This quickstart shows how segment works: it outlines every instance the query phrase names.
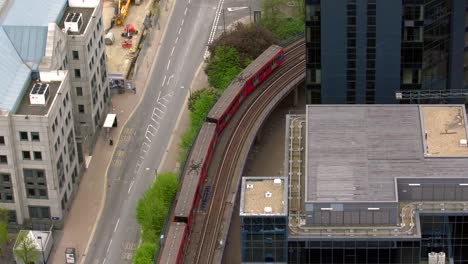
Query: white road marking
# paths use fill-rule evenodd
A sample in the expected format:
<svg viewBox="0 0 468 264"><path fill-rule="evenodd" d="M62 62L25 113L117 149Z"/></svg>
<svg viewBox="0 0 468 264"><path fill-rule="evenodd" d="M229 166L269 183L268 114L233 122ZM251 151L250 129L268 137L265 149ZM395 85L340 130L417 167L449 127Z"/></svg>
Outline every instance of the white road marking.
<svg viewBox="0 0 468 264"><path fill-rule="evenodd" d="M184 22L184 18L181 23L181 26L183 26Z"/></svg>
<svg viewBox="0 0 468 264"><path fill-rule="evenodd" d="M102 263L103 264L105 264L106 260L106 259L105 257Z"/></svg>
<svg viewBox="0 0 468 264"><path fill-rule="evenodd" d="M168 80L167 83L168 86L170 82L170 81L174 76L175 75L171 75Z"/></svg>
<svg viewBox="0 0 468 264"><path fill-rule="evenodd" d="M217 9L216 7L216 12L213 23L212 28L209 35L208 44L205 51L204 55L204 59L207 59L209 55L208 49L208 45L210 45L214 38L216 31L218 23L221 13L224 0L221 0L218 4Z"/></svg>
<svg viewBox="0 0 468 264"><path fill-rule="evenodd" d="M120 218L119 218L114 229L114 233L115 233L117 229L119 224Z"/></svg>
<svg viewBox="0 0 468 264"><path fill-rule="evenodd" d="M247 6L243 6L241 7L231 7L227 8L227 11L231 12L240 10L249 8Z"/></svg>
<svg viewBox="0 0 468 264"><path fill-rule="evenodd" d="M188 8L186 6L184 13L184 15L186 15L188 10Z"/></svg>
<svg viewBox="0 0 468 264"><path fill-rule="evenodd" d="M112 243L112 239L111 239L107 249L107 254L109 251L110 247Z"/></svg>
<svg viewBox="0 0 468 264"><path fill-rule="evenodd" d="M148 143L144 142L143 141L142 146L142 148L141 148L144 153L145 151L145 153L149 150L150 146ZM143 147L146 146L146 149L144 148Z"/></svg>
<svg viewBox="0 0 468 264"><path fill-rule="evenodd" d="M184 89L184 86L179 87L182 89Z"/></svg>
<svg viewBox="0 0 468 264"><path fill-rule="evenodd" d="M182 28L180 26L178 33L179 35L181 32Z"/></svg>
<svg viewBox="0 0 468 264"><path fill-rule="evenodd" d="M130 193L132 186L133 188L134 181L132 181L129 187L128 192L129 193ZM115 232L115 231L114 230L114 232Z"/></svg>
<svg viewBox="0 0 468 264"><path fill-rule="evenodd" d="M168 70L169 66L170 66L171 60L169 60L167 66L166 70Z"/></svg>
<svg viewBox="0 0 468 264"><path fill-rule="evenodd" d="M165 86L164 85L166 79L166 75L165 75L162 83L161 86Z"/></svg>
<svg viewBox="0 0 468 264"><path fill-rule="evenodd" d="M160 109L156 107L155 109L159 111L164 114L165 112Z"/></svg>
<svg viewBox="0 0 468 264"><path fill-rule="evenodd" d="M178 41L178 36L175 41L176 44Z"/></svg>
<svg viewBox="0 0 468 264"><path fill-rule="evenodd" d="M172 49L171 53L171 57L173 54L175 49L175 45Z"/></svg>

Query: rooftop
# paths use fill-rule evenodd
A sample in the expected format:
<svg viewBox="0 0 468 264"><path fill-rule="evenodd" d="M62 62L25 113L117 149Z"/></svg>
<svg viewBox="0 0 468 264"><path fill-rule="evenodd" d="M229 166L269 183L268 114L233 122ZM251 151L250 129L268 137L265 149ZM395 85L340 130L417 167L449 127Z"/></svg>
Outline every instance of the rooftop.
<svg viewBox="0 0 468 264"><path fill-rule="evenodd" d="M18 109L15 114L20 115L29 115L33 116L38 115L45 115L49 112L50 106L51 106L58 91L62 82L58 81L52 82L40 82L43 83L49 84L49 94L47 103L44 105L34 105L30 103L30 99L29 95L35 82L31 82L22 99Z"/></svg>
<svg viewBox="0 0 468 264"><path fill-rule="evenodd" d="M286 215L287 213L286 207L287 200L286 178L282 177L242 177L242 190L240 211L241 209L241 215Z"/></svg>
<svg viewBox="0 0 468 264"><path fill-rule="evenodd" d="M396 201L395 178L403 177L412 178L424 177L445 178L467 177L468 165L468 156L462 157L446 150L443 154L455 157L437 158L437 155L426 156L424 150L424 132L422 124L432 138L428 141L429 151L434 151L436 144L450 145L447 149L457 149L459 142L451 142L446 135L440 133L440 124L452 124L454 120L461 120L455 115L463 115L464 125L466 121L464 105L439 107L435 106L401 105L308 105L306 116L307 123L306 154L306 202L328 202L339 201L343 202L360 201ZM457 135L461 135L464 129L466 134L466 125L457 128Z"/></svg>
<svg viewBox="0 0 468 264"><path fill-rule="evenodd" d="M45 53L48 27L48 23L57 23L62 16L67 0L44 0L40 1L20 0L10 0L0 2L0 62L0 78L3 82L0 85L0 108L9 111L15 110L29 81L31 69L37 69L40 62Z"/></svg>
<svg viewBox="0 0 468 264"><path fill-rule="evenodd" d="M82 15L83 22L79 32L68 32L68 35L80 35L84 33L93 13L93 12L95 8L87 7L72 7L68 6L65 11L63 16L58 24L59 27L63 29L65 26L64 27L64 22L66 18L68 13L81 13Z"/></svg>
<svg viewBox="0 0 468 264"><path fill-rule="evenodd" d="M460 145L460 140L467 140L466 121L465 112L463 106L450 106L438 105L436 106L421 106L421 112L423 119L423 124L427 137L425 138L426 150L426 155L431 156L468 156L468 147Z"/></svg>

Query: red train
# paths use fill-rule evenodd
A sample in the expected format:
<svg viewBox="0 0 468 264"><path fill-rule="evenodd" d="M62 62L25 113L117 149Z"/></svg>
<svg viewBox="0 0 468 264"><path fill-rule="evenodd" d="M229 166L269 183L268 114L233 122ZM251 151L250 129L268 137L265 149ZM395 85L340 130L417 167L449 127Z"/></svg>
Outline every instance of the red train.
<svg viewBox="0 0 468 264"><path fill-rule="evenodd" d="M253 90L275 69L284 61L284 52L282 47L276 45L272 45L240 73L236 78L226 89L223 94L210 111L196 139L186 163L182 185L177 198L174 216L171 222L160 253L159 263L183 263L185 253L188 243L194 214L200 200L202 188L218 137L240 105Z"/></svg>

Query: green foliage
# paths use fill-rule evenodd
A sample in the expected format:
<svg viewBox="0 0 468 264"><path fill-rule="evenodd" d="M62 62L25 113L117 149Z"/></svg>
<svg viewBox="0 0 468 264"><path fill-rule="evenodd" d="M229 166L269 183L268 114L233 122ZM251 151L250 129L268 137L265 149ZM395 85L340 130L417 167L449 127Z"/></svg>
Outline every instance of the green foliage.
<svg viewBox="0 0 468 264"><path fill-rule="evenodd" d="M197 90L191 94L189 99L188 102L188 108L192 113L194 110L194 105L197 100L203 95L206 94L213 95L214 97L218 96L219 92L215 89L212 87L209 87L198 90Z"/></svg>
<svg viewBox="0 0 468 264"><path fill-rule="evenodd" d="M240 60L239 54L234 48L230 47L223 47L221 46L216 48L214 55L210 59L206 67L206 71L210 85L219 90L224 90L230 83L242 70Z"/></svg>
<svg viewBox="0 0 468 264"><path fill-rule="evenodd" d="M196 136L198 131L198 128L203 119L209 111L212 105L214 104L218 91L212 88L205 88L194 93L189 100L190 118L190 126L181 137L181 141L179 145L179 160L183 159L189 147L192 143ZM190 108L190 100L192 100L192 105Z"/></svg>
<svg viewBox="0 0 468 264"><path fill-rule="evenodd" d="M173 172L164 172L157 175L156 179L139 200L136 209L136 217L142 229L141 236L144 242L157 243L168 211L169 202L171 201L177 190L178 186L177 174Z"/></svg>
<svg viewBox="0 0 468 264"><path fill-rule="evenodd" d="M7 209L1 208L0 209L0 256L3 254L2 251L3 246L7 243L8 239L8 230L7 225L8 217L9 213Z"/></svg>
<svg viewBox="0 0 468 264"><path fill-rule="evenodd" d="M39 253L37 248L36 248L34 240L29 237L28 235L28 231L22 230L18 234L14 251L15 256L22 260L25 263L33 263L38 259Z"/></svg>
<svg viewBox="0 0 468 264"><path fill-rule="evenodd" d="M264 0L263 3L263 12L260 24L270 30L278 39L283 40L300 33L304 32L305 27L304 20L304 7L302 1L296 2L300 5L293 7L288 7L287 0Z"/></svg>
<svg viewBox="0 0 468 264"><path fill-rule="evenodd" d="M133 264L152 264L153 262L153 256L157 246L155 243L150 243L146 242L142 244L141 244L139 248L134 252L132 260Z"/></svg>
<svg viewBox="0 0 468 264"><path fill-rule="evenodd" d="M239 54L242 68L246 67L251 62L251 58L256 58L266 49L277 42L276 38L271 31L258 24L245 25L241 23L237 23L232 31L224 33L211 44L209 46L210 53L214 53L217 47L231 47L236 49Z"/></svg>

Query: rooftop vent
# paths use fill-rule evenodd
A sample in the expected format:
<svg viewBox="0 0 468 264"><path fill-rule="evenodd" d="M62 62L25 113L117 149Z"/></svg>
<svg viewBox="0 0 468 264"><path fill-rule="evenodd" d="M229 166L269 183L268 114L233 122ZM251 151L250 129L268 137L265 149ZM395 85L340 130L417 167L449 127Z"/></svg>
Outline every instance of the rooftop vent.
<svg viewBox="0 0 468 264"><path fill-rule="evenodd" d="M265 194L266 199L267 198L271 198L272 197L272 193L267 191Z"/></svg>
<svg viewBox="0 0 468 264"><path fill-rule="evenodd" d="M267 213L272 213L272 207L264 207L264 212Z"/></svg>
<svg viewBox="0 0 468 264"><path fill-rule="evenodd" d="M461 147L467 147L468 146L468 142L467 139L460 139L459 143Z"/></svg>
<svg viewBox="0 0 468 264"><path fill-rule="evenodd" d="M42 83L36 82L38 83L34 83L29 96L30 98L30 104L33 105L46 105L49 98L49 84Z"/></svg>
<svg viewBox="0 0 468 264"><path fill-rule="evenodd" d="M274 185L279 186L281 186L282 182L281 179L274 179Z"/></svg>
<svg viewBox="0 0 468 264"><path fill-rule="evenodd" d="M83 22L82 13L68 13L64 22L65 30L68 31L72 32L77 33L79 32L82 26Z"/></svg>
<svg viewBox="0 0 468 264"><path fill-rule="evenodd" d="M247 184L247 189L253 189L254 185L252 184Z"/></svg>

